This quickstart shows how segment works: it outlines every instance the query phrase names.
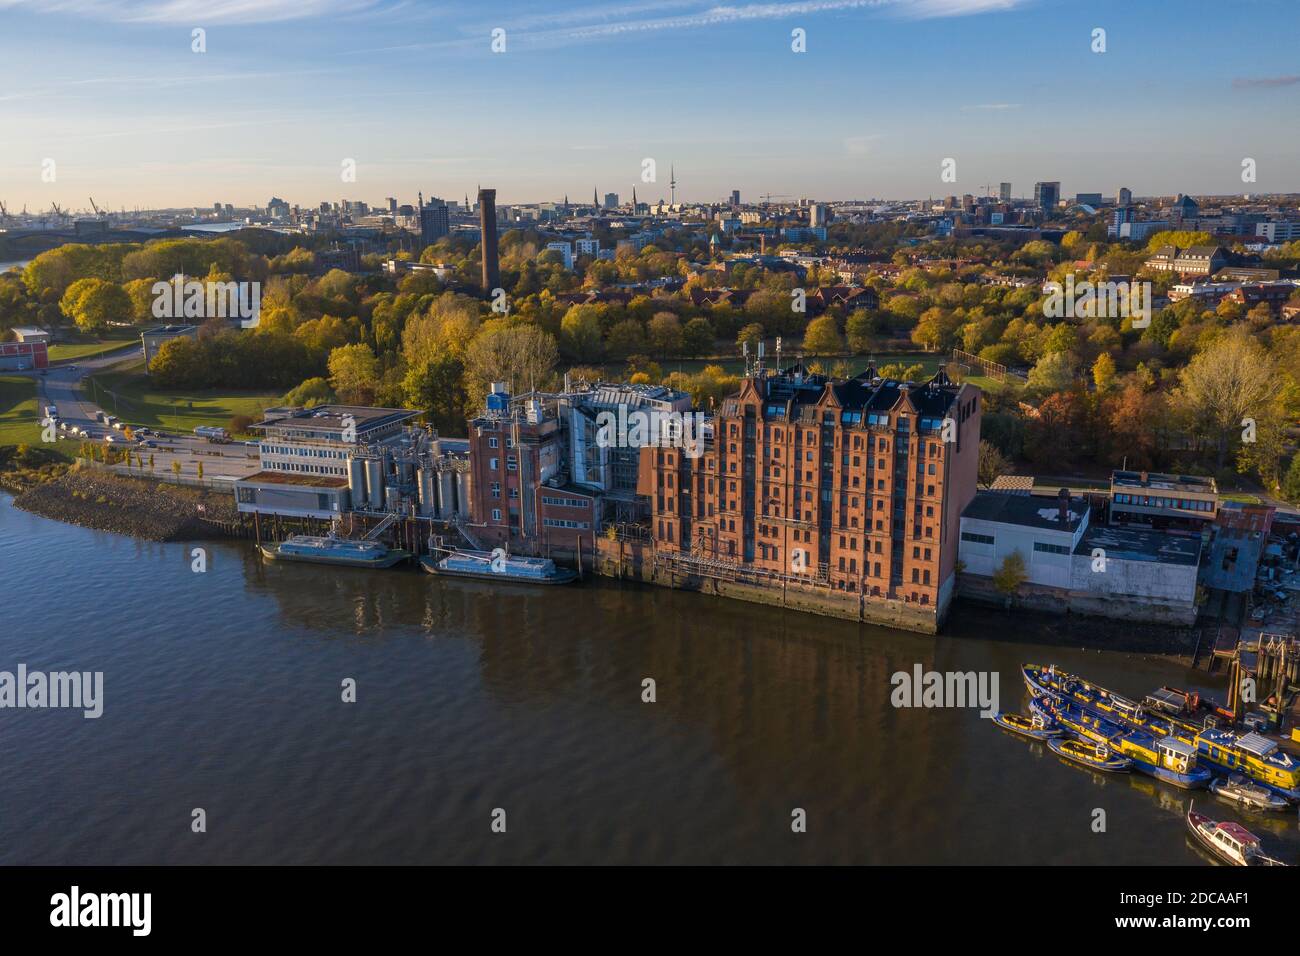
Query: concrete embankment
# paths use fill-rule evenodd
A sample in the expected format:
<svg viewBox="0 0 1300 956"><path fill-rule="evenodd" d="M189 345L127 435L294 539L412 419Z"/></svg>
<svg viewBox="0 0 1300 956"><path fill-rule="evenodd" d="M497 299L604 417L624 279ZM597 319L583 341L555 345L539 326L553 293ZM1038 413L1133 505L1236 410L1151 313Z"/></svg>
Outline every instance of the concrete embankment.
<svg viewBox="0 0 1300 956"><path fill-rule="evenodd" d="M151 479L131 477L96 469L76 468L61 477L30 488L15 497L14 502L20 508L42 516L93 529L118 533L150 540L165 541L226 537L239 521L233 496L227 492L174 485Z"/></svg>

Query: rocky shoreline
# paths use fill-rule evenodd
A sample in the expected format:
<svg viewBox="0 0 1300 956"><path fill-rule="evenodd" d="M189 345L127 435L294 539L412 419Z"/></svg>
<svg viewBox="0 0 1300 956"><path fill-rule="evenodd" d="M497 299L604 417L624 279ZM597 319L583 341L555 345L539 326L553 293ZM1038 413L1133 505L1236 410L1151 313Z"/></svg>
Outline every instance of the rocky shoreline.
<svg viewBox="0 0 1300 956"><path fill-rule="evenodd" d="M239 520L233 496L225 492L177 485L146 478L130 477L99 469L75 468L58 478L31 487L14 496L14 504L19 508L41 516L96 530L107 531L155 541L166 541L227 538Z"/></svg>

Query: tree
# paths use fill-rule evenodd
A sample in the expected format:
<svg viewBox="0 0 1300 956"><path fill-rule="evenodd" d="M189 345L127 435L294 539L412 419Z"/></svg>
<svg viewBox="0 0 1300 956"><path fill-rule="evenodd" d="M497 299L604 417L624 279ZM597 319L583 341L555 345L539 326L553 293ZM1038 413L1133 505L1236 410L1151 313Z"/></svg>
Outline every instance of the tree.
<svg viewBox="0 0 1300 956"><path fill-rule="evenodd" d="M977 466L979 483L986 489L990 488L997 478L1010 470L1011 464L1008 460L996 446L987 440L981 440L979 445Z"/></svg>
<svg viewBox="0 0 1300 956"><path fill-rule="evenodd" d="M470 407L476 409L480 407L492 382L505 381L509 388L523 390L543 387L558 361L558 349L554 337L537 327L498 319L485 323L465 352L465 386Z"/></svg>
<svg viewBox="0 0 1300 956"><path fill-rule="evenodd" d="M379 361L367 345L359 343L333 349L329 354L328 365L331 386L345 404L372 405L379 382Z"/></svg>
<svg viewBox="0 0 1300 956"><path fill-rule="evenodd" d="M818 318L809 323L803 341L804 350L813 355L824 355L842 352L844 348L844 343L834 317L827 315Z"/></svg>
<svg viewBox="0 0 1300 956"><path fill-rule="evenodd" d="M1229 330L1198 354L1181 370L1174 398L1184 406L1195 423L1208 431L1216 445L1217 467L1222 468L1228 449L1231 435L1245 428L1247 419L1258 420L1266 415L1268 406L1275 393L1274 360L1244 328L1238 326Z"/></svg>
<svg viewBox="0 0 1300 956"><path fill-rule="evenodd" d="M1031 389L1044 394L1068 389L1074 381L1074 364L1069 354L1062 352L1053 352L1044 355L1031 370L1027 378L1027 386Z"/></svg>
<svg viewBox="0 0 1300 956"><path fill-rule="evenodd" d="M1099 391L1106 391L1111 388L1114 383L1116 371L1115 363L1109 352L1101 352L1095 361L1092 368L1092 374L1094 383Z"/></svg>
<svg viewBox="0 0 1300 956"><path fill-rule="evenodd" d="M685 356L693 358L708 354L713 350L714 342L714 329L710 322L706 319L698 317L687 322L682 331L682 351Z"/></svg>
<svg viewBox="0 0 1300 956"><path fill-rule="evenodd" d="M651 345L661 356L672 357L681 354L684 342L680 321L674 313L668 312L662 312L655 315L649 323L648 328Z"/></svg>
<svg viewBox="0 0 1300 956"><path fill-rule="evenodd" d="M580 361L595 361L601 358L604 348L601 328L598 316L593 309L583 306L573 306L562 319L560 341L567 355Z"/></svg>
<svg viewBox="0 0 1300 956"><path fill-rule="evenodd" d="M95 278L85 278L70 284L59 303L61 311L76 322L77 326L84 331L93 332L104 328L110 321L127 322L133 319L133 305L130 297L116 284Z"/></svg>
<svg viewBox="0 0 1300 956"><path fill-rule="evenodd" d="M747 344L751 354L756 353L757 347L764 339L765 335L764 327L758 323L750 323L742 328L737 338L737 346L742 348Z"/></svg>
<svg viewBox="0 0 1300 956"><path fill-rule="evenodd" d="M1282 483L1281 493L1289 502L1300 502L1300 454L1297 454L1291 461Z"/></svg>
<svg viewBox="0 0 1300 956"><path fill-rule="evenodd" d="M286 394L283 400L286 405L308 408L334 402L336 399L327 379L317 376L305 380Z"/></svg>
<svg viewBox="0 0 1300 956"><path fill-rule="evenodd" d="M1024 558L1019 550L1014 550L1006 556L1001 564L992 577L993 583L998 592L1009 598L1017 592L1018 588L1028 579Z"/></svg>
<svg viewBox="0 0 1300 956"><path fill-rule="evenodd" d="M872 313L864 309L856 309L849 316L846 322L846 334L848 346L855 354L866 354L874 351L878 348L877 317Z"/></svg>
<svg viewBox="0 0 1300 956"><path fill-rule="evenodd" d="M425 411L439 434L446 436L461 435L466 427L465 389L463 383L464 366L460 360L449 354L427 361L422 367L409 369L402 383L408 403Z"/></svg>

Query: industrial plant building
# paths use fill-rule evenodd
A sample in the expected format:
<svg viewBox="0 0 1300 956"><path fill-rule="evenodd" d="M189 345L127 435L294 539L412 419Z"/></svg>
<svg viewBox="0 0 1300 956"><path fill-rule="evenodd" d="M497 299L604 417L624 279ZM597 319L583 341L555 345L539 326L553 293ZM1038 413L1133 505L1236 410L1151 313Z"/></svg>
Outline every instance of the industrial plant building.
<svg viewBox="0 0 1300 956"><path fill-rule="evenodd" d="M649 520L649 501L637 493L641 448L601 441L599 416L638 413L680 414L690 409L690 396L663 386L566 383L562 392L510 396L505 383L493 383L483 412L469 422L470 487L472 495L470 532L482 545L504 546L520 553L573 553L594 548L594 539L605 523L634 523Z"/></svg>
<svg viewBox="0 0 1300 956"><path fill-rule="evenodd" d="M264 420L251 427L263 433L259 445L260 471L234 483L238 511L305 518L334 518L351 511L457 521L467 516L469 499L467 445L464 440L441 438L409 422L421 413L415 410L324 404L313 408L267 408Z"/></svg>

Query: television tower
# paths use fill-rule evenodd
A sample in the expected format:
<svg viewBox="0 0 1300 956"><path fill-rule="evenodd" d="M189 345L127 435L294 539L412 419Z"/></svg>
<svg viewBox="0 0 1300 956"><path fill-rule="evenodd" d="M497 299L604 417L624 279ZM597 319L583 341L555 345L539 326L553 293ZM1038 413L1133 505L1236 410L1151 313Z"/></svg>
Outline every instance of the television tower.
<svg viewBox="0 0 1300 956"><path fill-rule="evenodd" d="M670 164L670 204L675 206L675 189L677 184L675 178L675 168Z"/></svg>

